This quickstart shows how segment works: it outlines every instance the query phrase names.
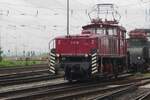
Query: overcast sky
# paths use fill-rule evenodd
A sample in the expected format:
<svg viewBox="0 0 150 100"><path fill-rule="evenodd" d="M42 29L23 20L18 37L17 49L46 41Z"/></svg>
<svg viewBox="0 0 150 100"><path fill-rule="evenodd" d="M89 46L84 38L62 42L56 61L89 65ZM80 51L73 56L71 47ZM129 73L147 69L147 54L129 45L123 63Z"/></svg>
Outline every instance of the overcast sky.
<svg viewBox="0 0 150 100"><path fill-rule="evenodd" d="M57 36L66 34L66 0L0 0L0 28L2 49L7 53L9 49L13 53L17 50L18 52L22 52L24 50L33 50L38 52L40 51L44 52L48 51L48 42L53 38ZM150 28L150 0L70 0L70 33L73 34L79 34L81 30L81 26L86 24L90 22L89 18L87 15L86 11L90 11L91 7L98 3L113 3L117 5L120 13L122 17L120 21L120 24L124 26L128 31L135 28Z"/></svg>

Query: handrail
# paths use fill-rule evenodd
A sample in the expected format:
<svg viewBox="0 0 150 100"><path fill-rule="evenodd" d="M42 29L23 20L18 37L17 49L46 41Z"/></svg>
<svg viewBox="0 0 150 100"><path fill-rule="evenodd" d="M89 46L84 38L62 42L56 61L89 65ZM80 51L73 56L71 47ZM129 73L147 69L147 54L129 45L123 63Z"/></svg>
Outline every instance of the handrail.
<svg viewBox="0 0 150 100"><path fill-rule="evenodd" d="M51 39L53 40L50 40L48 44L49 44L49 51L51 48L50 47L51 43L55 41L55 39ZM54 47L54 44L53 45Z"/></svg>

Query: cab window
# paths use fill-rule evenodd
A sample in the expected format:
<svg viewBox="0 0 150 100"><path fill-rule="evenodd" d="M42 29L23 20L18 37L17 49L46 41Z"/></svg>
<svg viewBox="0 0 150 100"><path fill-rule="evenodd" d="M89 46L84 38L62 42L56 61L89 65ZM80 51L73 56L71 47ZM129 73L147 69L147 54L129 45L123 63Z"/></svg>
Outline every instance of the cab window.
<svg viewBox="0 0 150 100"><path fill-rule="evenodd" d="M106 35L106 29L104 28L97 28L97 29L96 33L102 35Z"/></svg>
<svg viewBox="0 0 150 100"><path fill-rule="evenodd" d="M108 28L107 31L107 35L117 35L117 29L115 28Z"/></svg>

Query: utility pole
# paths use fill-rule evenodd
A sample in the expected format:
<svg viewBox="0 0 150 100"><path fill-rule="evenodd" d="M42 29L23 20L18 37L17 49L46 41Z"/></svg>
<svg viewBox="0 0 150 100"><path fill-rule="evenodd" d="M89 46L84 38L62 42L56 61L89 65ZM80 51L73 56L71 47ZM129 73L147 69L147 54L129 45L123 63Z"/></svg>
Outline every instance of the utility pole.
<svg viewBox="0 0 150 100"><path fill-rule="evenodd" d="M67 36L69 36L69 0L67 0Z"/></svg>

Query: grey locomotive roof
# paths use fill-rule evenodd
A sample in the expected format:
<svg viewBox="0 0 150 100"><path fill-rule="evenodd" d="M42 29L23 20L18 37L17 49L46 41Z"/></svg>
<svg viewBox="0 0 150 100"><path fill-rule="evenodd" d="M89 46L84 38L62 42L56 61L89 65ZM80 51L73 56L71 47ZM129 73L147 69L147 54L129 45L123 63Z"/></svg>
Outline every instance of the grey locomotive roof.
<svg viewBox="0 0 150 100"><path fill-rule="evenodd" d="M136 29L134 30L130 31L132 32L139 32L150 33L150 29Z"/></svg>

